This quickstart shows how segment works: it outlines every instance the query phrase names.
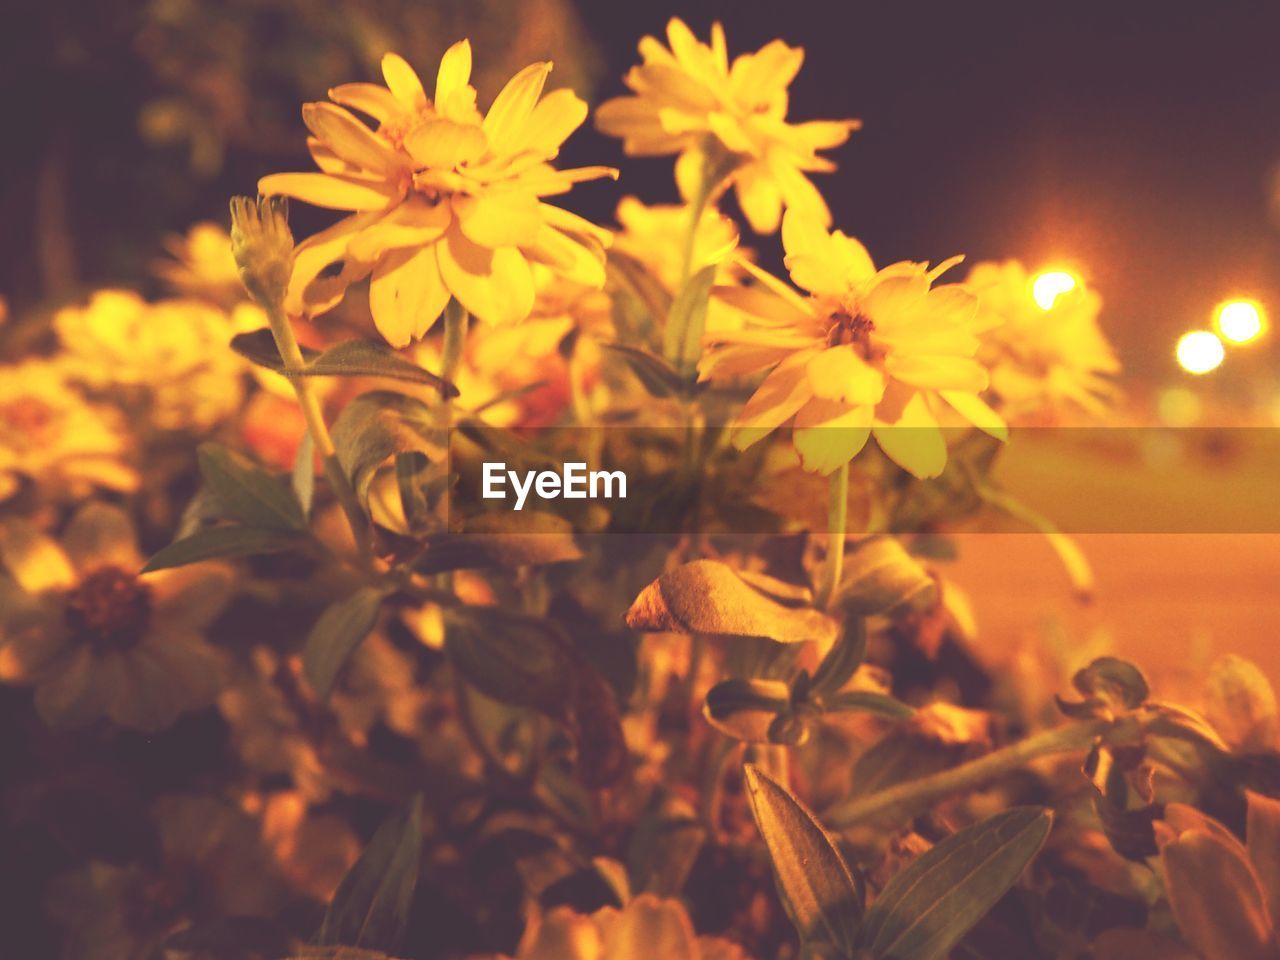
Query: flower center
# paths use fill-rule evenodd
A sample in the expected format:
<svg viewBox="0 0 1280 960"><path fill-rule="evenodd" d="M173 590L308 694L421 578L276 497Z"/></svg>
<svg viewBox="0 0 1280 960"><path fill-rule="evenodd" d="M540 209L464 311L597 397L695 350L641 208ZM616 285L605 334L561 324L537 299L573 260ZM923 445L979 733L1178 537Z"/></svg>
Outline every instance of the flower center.
<svg viewBox="0 0 1280 960"><path fill-rule="evenodd" d="M107 566L90 573L69 596L66 605L66 621L76 636L100 652L130 649L141 640L149 623L151 610L150 590L136 575L116 566Z"/></svg>
<svg viewBox="0 0 1280 960"><path fill-rule="evenodd" d="M846 344L855 344L864 357L868 357L871 351L870 335L875 329L875 323L860 313L838 310L829 315L830 325L827 332L826 340L828 347Z"/></svg>
<svg viewBox="0 0 1280 960"><path fill-rule="evenodd" d="M22 396L0 408L0 423L5 429L6 435L34 441L46 433L54 418L54 413L51 407L41 399L31 396Z"/></svg>

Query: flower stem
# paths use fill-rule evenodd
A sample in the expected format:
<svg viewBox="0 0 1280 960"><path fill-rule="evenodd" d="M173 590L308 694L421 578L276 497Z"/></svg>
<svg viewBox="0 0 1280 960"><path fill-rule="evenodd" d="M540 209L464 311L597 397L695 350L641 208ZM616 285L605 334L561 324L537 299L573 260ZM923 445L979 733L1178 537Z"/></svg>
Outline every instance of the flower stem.
<svg viewBox="0 0 1280 960"><path fill-rule="evenodd" d="M827 608L841 580L847 521L849 466L847 462L829 477L827 537L827 551L822 568L816 606L821 609Z"/></svg>
<svg viewBox="0 0 1280 960"><path fill-rule="evenodd" d="M969 762L940 773L899 784L863 797L852 799L828 811L823 819L831 829L844 829L887 816L906 817L945 797L982 786L1038 757L1084 749L1097 738L1114 727L1117 721L1107 718L1091 718L1047 730Z"/></svg>
<svg viewBox="0 0 1280 960"><path fill-rule="evenodd" d="M469 313L456 299L450 299L445 309L442 354L442 377L452 383L455 379L462 360L469 324Z"/></svg>
<svg viewBox="0 0 1280 960"><path fill-rule="evenodd" d="M320 403L306 377L298 374L306 364L291 326L280 303L268 304L266 310L274 340L284 366L285 373L292 385L315 449L320 453L327 479L344 512L361 556L368 557L372 552L369 525L355 493L338 459L333 441L324 420Z"/></svg>

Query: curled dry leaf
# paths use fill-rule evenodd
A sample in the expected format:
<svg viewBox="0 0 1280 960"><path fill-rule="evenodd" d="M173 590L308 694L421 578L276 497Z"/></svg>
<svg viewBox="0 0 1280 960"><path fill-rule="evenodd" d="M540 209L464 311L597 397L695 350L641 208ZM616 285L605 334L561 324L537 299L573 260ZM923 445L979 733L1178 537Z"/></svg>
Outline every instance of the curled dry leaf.
<svg viewBox="0 0 1280 960"><path fill-rule="evenodd" d="M697 633L733 637L763 637L782 643L794 643L814 640L824 643L833 642L837 632L837 624L833 619L812 608L787 606L754 584L749 583L728 565L712 560L698 560L678 567L664 574L644 588L626 614L626 623L633 629L648 632Z"/></svg>

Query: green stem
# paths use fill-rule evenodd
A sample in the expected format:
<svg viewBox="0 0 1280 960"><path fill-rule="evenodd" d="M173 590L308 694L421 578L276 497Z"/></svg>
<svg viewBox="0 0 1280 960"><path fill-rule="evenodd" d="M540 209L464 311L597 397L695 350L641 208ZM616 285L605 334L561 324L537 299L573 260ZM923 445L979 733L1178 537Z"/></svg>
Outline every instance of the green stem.
<svg viewBox="0 0 1280 960"><path fill-rule="evenodd" d="M277 303L266 307L271 330L287 376L293 388L314 446L321 456L326 477L345 514L355 543L361 555L368 558L372 553L370 530L366 517L357 497L338 459L333 441L324 420L321 406L308 378L300 374L305 362L291 325L281 305Z"/></svg>
<svg viewBox="0 0 1280 960"><path fill-rule="evenodd" d="M469 323L469 313L456 299L451 299L445 308L442 353L442 377L452 383L455 379L463 356Z"/></svg>
<svg viewBox="0 0 1280 960"><path fill-rule="evenodd" d="M946 771L896 785L861 798L852 799L828 811L823 822L832 829L844 829L887 816L907 817L943 798L980 787L1040 757L1086 749L1096 738L1114 728L1116 720L1097 718L1079 721L1045 731Z"/></svg>
<svg viewBox="0 0 1280 960"><path fill-rule="evenodd" d="M826 610L841 580L847 522L849 471L849 464L845 463L829 477L827 537L827 551L822 568L817 599L817 608Z"/></svg>

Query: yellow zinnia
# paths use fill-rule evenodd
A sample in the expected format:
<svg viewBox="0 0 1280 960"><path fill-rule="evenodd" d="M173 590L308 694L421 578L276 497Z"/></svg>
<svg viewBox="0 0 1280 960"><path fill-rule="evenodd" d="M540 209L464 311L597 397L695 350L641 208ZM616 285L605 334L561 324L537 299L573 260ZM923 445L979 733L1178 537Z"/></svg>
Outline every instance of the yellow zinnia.
<svg viewBox="0 0 1280 960"><path fill-rule="evenodd" d="M430 329L451 296L482 321L493 324L517 322L530 315L535 295L531 260L595 288L604 284L603 249L609 233L541 198L567 192L577 181L616 176L616 171L601 166L558 171L551 164L565 139L586 119L587 105L567 88L541 95L552 65L545 61L527 66L504 87L483 117L476 107L476 92L470 85L471 47L464 39L442 56L433 97L429 99L417 74L402 58L389 52L381 61L386 87L364 83L345 84L329 91L333 103L310 103L303 107L303 119L314 136L307 142L320 172L264 176L258 187L264 195L284 195L353 214L299 245L286 304L289 313L315 315L336 305L349 283L370 274L370 307L377 328L391 345L401 348ZM359 110L377 122L373 130L344 108Z"/></svg>
<svg viewBox="0 0 1280 960"><path fill-rule="evenodd" d="M644 63L630 69L624 81L634 94L609 100L597 110L597 125L604 133L622 138L627 154L645 156L679 154L676 176L687 199L695 198L704 167L723 157L732 168L731 178L742 210L755 231L770 234L778 228L783 207L793 208L826 225L830 223L829 207L805 173L834 171L835 164L817 153L840 145L861 125L859 120L820 120L791 125L786 120L789 85L803 62L804 51L775 39L754 53L742 54L729 63L723 27L713 24L710 45L698 40L683 21L674 17L667 26L668 49L656 37L643 37L638 48Z"/></svg>
<svg viewBox="0 0 1280 960"><path fill-rule="evenodd" d="M806 469L830 474L856 456L872 433L889 458L917 477L936 477L946 465L946 445L937 419L948 407L992 435L1004 437L1004 423L977 395L987 388L987 371L974 359L980 342L975 334L976 298L959 285L931 286L937 277L960 260L955 257L932 269L923 263L899 262L877 272L863 244L839 231L828 233L818 222L789 210L781 224L786 265L794 282L810 293L807 298L765 273L744 263L760 282L760 286L717 288L716 294L751 315L745 330L715 336L699 370L703 379L770 371L734 422L733 440L741 450L794 418L793 441Z"/></svg>
<svg viewBox="0 0 1280 960"><path fill-rule="evenodd" d="M1071 288L1057 294L1047 308L1038 304L1033 293L1033 280L1024 266L1015 260L974 264L964 284L979 297L982 344L979 357L990 369L991 387L1001 410L1010 418L1059 415L1074 406L1096 416L1104 415L1117 390L1109 378L1120 372L1120 364L1098 323L1102 298L1078 279Z"/></svg>

